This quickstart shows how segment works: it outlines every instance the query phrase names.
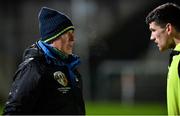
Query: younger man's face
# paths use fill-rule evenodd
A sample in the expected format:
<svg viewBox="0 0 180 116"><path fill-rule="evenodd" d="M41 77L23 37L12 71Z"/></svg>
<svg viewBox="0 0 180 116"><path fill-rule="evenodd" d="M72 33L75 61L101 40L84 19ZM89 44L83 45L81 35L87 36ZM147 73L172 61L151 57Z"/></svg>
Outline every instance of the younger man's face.
<svg viewBox="0 0 180 116"><path fill-rule="evenodd" d="M160 51L164 51L170 48L171 48L172 45L171 44L173 43L173 39L168 35L167 28L165 27L163 28L155 22L154 21L150 23L149 24L149 28L151 32L151 35L150 40L154 41L157 45Z"/></svg>

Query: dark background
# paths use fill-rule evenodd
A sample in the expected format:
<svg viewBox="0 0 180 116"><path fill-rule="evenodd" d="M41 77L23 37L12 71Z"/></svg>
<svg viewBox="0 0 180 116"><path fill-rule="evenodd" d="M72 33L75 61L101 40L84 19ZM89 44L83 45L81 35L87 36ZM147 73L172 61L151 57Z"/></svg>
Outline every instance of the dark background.
<svg viewBox="0 0 180 116"><path fill-rule="evenodd" d="M168 52L160 53L157 47L149 40L150 34L148 27L145 23L145 17L152 9L161 4L168 2L173 2L180 5L179 0L13 0L1 0L0 3L0 50L0 102L4 102L7 97L12 80L13 75L18 65L21 61L23 52L25 48L32 44L40 38L38 23L38 12L42 6L47 6L65 13L71 18L76 28L75 35L76 33L76 44L74 52L80 56L82 61L80 69L82 73L84 82L84 91L85 99L92 101L99 100L117 100L123 102L161 102L166 102L166 80L168 60Z"/></svg>

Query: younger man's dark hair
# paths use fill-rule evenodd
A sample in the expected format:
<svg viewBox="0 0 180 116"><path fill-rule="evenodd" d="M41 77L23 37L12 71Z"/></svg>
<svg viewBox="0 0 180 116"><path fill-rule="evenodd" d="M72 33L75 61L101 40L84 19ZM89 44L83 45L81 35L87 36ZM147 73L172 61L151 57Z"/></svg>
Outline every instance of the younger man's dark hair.
<svg viewBox="0 0 180 116"><path fill-rule="evenodd" d="M180 31L180 6L176 5L178 4L170 3L166 3L164 4L159 6L153 10L147 15L146 19L146 23L148 24L154 21L155 22L160 26L163 27L165 27L167 23L171 23L175 28L178 31Z"/></svg>

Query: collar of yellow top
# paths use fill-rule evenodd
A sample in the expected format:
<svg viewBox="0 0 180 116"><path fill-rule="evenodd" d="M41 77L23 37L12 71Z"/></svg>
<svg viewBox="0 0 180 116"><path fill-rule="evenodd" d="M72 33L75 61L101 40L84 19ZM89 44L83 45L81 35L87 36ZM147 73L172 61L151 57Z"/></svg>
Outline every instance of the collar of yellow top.
<svg viewBox="0 0 180 116"><path fill-rule="evenodd" d="M180 51L180 43L176 45L174 49L176 51Z"/></svg>

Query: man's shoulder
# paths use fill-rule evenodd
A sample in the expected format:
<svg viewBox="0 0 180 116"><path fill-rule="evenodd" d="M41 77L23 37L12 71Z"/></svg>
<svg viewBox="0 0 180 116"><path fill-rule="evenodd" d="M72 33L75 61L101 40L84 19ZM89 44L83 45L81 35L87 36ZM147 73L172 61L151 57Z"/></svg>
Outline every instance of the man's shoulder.
<svg viewBox="0 0 180 116"><path fill-rule="evenodd" d="M31 57L33 58L28 58L24 60L20 65L19 63L18 70L22 70L20 71L25 70L37 70L38 72L42 72L43 69L44 71L45 63L44 62L38 59Z"/></svg>
<svg viewBox="0 0 180 116"><path fill-rule="evenodd" d="M33 58L27 58L27 59L21 62L18 67L13 78L13 80L18 79L19 79L23 76L25 75L29 75L30 76L32 74L36 74L41 75L42 74L41 67L37 61Z"/></svg>

